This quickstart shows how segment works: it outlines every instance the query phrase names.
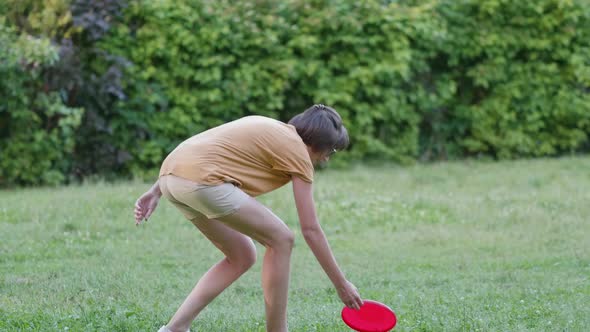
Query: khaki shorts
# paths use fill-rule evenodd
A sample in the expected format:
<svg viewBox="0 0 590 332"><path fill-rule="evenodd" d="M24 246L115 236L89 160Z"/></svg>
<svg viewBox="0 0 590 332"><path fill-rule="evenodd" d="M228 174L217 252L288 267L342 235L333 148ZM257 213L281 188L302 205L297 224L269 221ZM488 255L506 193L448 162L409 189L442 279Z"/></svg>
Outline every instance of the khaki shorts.
<svg viewBox="0 0 590 332"><path fill-rule="evenodd" d="M236 186L230 183L225 183L217 185L205 185L172 175L166 175L159 178L159 186L162 194L184 214L189 220L206 217L207 219L218 218L234 213L249 196Z"/></svg>

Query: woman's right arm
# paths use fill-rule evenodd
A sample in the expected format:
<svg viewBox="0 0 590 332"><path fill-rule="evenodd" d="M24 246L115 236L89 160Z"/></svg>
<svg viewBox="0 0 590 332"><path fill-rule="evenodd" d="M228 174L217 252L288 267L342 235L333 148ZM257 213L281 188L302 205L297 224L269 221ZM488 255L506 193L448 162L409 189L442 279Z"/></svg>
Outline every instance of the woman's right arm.
<svg viewBox="0 0 590 332"><path fill-rule="evenodd" d="M162 195L159 186L159 179L155 184L136 201L134 208L134 214L136 225L140 225L143 220L147 221L157 206L159 200Z"/></svg>

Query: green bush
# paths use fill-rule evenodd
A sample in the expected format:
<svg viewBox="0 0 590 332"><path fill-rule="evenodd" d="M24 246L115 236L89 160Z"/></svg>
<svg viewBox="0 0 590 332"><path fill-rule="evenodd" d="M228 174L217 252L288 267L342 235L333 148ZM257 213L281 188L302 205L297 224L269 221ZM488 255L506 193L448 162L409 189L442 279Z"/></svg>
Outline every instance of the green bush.
<svg viewBox="0 0 590 332"><path fill-rule="evenodd" d="M590 10L582 2L550 0L531 2L514 2L497 0L475 1L406 1L400 2L300 1L243 3L186 0L181 2L161 1L137 1L129 9L125 20L103 47L128 58L135 64L126 81L130 99L121 106L143 131L142 137L133 137L127 146L134 156L133 169L140 170L157 166L163 157L181 140L212 126L252 113L270 115L286 120L312 103L331 104L340 111L350 129L352 144L348 159L385 159L411 161L419 157L425 160L485 155L500 158L554 155L582 150L588 143L590 109L588 90L588 26Z"/></svg>
<svg viewBox="0 0 590 332"><path fill-rule="evenodd" d="M385 6L376 1L351 2L347 1L317 1L310 5L307 1L290 1L279 14L287 21L290 28L285 35L285 42L294 64L290 77L291 84L286 92L286 111L290 116L301 111L311 103L322 103L333 105L342 115L351 135L350 159L375 158L395 160L405 162L411 161L418 152L419 114L410 102L412 92L404 90L404 86L412 79L412 61L416 55L411 43L416 34L421 31L433 31L437 21L429 19L429 6L407 8L394 3Z"/></svg>
<svg viewBox="0 0 590 332"><path fill-rule="evenodd" d="M40 76L45 69L58 61L57 49L51 45L48 39L36 38L26 35L19 35L12 29L4 26L4 22L0 22L0 49L5 50L0 56L0 98L3 102L0 106L0 156L0 185L29 184L55 184L63 182L69 169L69 159L74 147L74 132L80 122L83 109L66 107L57 92L45 92Z"/></svg>
<svg viewBox="0 0 590 332"><path fill-rule="evenodd" d="M208 128L248 114L260 114L279 118L285 99L284 91L289 83L289 74L294 64L293 60L284 44L280 39L287 26L285 20L273 13L273 6L265 6L261 1L256 5L244 2L174 1L139 1L131 4L127 11L126 24L120 25L102 45L111 52L128 58L133 64L127 72L125 82L128 99L120 104L124 120L122 126L132 125L131 131L139 137L128 137L121 140L134 157L130 167L136 174L146 168L158 166L166 155L179 141Z"/></svg>
<svg viewBox="0 0 590 332"><path fill-rule="evenodd" d="M590 3L586 0L546 0L528 1L488 0L409 0L391 1L305 0L270 1L140 0L128 1L56 0L48 2L7 0L0 5L0 17L6 16L9 28L1 31L6 48L13 48L13 61L2 61L1 95L8 101L0 106L3 154L17 155L17 151L56 151L50 146L59 146L59 154L48 153L48 160L27 152L21 154L23 167L15 167L2 159L0 172L3 183L49 183L61 181L66 175L115 174L153 175L162 160L181 140L209 128L251 113L270 116L286 121L315 102L332 105L342 114L351 136L351 148L339 161L381 159L403 162L471 157L511 158L561 155L590 149ZM33 49L45 54L41 62L27 56ZM30 117L38 130L22 131ZM55 138L28 138L36 131ZM55 118L64 119L67 130L56 124ZM44 46L26 48L26 41ZM39 142L30 147L20 147L25 142ZM28 39L18 36L27 34L38 37ZM14 175L15 169L30 175ZM11 46L22 39L20 48ZM85 115L77 122L82 108Z"/></svg>
<svg viewBox="0 0 590 332"><path fill-rule="evenodd" d="M422 131L425 152L443 157L449 154L459 157L474 155L490 155L497 158L512 158L534 156L547 156L578 151L587 145L590 126L590 7L587 1L538 0L534 1L474 0L454 1L446 0L440 2L436 10L446 24L444 37L437 43L423 46L432 54L429 59L428 81L418 88L427 98L421 98L416 105L424 112Z"/></svg>
<svg viewBox="0 0 590 332"><path fill-rule="evenodd" d="M27 84L24 88L28 94L49 94L53 96L52 101L59 102L69 108L84 109L83 116L74 131L70 133L75 139L75 145L64 159L63 164L67 163L66 179L79 179L91 174L109 175L120 171L120 165L125 162L127 154L118 149L118 138L116 128L117 121L121 118L115 104L117 100L124 98L120 82L123 68L128 64L126 60L112 55L97 47L97 43L109 30L112 25L117 23L126 2L118 0L54 0L42 2L34 0L7 0L0 3L0 17L4 16L8 25L22 35L49 42L59 55L58 59L43 67L38 73L22 72L21 74L35 84Z"/></svg>
<svg viewBox="0 0 590 332"><path fill-rule="evenodd" d="M393 4L385 7L374 1L357 4L347 1L322 2L292 1L277 3L272 1L244 2L187 0L183 1L135 1L128 9L124 24L119 26L102 45L108 51L127 58L134 64L127 73L125 83L129 99L120 104L125 117L144 130L142 136L130 138L127 146L134 156L131 168L136 172L152 167L157 167L166 154L180 141L205 129L248 114L262 114L286 120L314 103L330 104L341 112L353 138L350 158L375 157L408 161L417 153L419 114L412 107L402 85L411 79L410 64L413 55L409 35L413 30L429 30L428 12L414 8L409 9Z"/></svg>

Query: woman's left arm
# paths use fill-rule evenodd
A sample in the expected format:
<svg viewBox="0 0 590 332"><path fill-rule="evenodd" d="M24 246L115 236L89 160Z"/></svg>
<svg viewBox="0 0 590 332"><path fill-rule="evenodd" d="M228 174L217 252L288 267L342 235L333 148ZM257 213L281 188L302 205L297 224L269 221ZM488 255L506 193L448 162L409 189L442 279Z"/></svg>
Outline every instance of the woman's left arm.
<svg viewBox="0 0 590 332"><path fill-rule="evenodd" d="M351 308L359 309L362 304L362 300L355 286L346 279L344 274L339 267L334 256L324 233L318 221L314 204L312 184L294 176L293 179L293 190L302 233L308 245L316 258L335 287L339 296L345 305Z"/></svg>

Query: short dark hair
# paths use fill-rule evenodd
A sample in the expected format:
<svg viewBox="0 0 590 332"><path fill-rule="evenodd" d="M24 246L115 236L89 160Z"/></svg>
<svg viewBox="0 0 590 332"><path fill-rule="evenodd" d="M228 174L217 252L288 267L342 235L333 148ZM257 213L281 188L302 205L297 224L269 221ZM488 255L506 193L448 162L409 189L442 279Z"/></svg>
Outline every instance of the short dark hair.
<svg viewBox="0 0 590 332"><path fill-rule="evenodd" d="M305 144L309 146L316 152L325 152L333 149L340 150L345 149L349 144L349 137L346 129L342 122L342 117L332 108L321 104L317 104L312 106L303 112L293 117L288 123L294 126Z"/></svg>

